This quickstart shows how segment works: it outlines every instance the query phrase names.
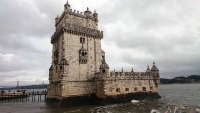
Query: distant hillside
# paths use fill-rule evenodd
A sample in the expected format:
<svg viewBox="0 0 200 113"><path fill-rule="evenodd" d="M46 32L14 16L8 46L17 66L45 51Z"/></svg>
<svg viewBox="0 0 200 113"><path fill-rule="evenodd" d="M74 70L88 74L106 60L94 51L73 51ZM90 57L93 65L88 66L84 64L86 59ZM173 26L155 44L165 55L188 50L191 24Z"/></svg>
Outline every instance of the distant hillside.
<svg viewBox="0 0 200 113"><path fill-rule="evenodd" d="M160 81L161 84L173 84L188 83L200 83L200 75L190 75L192 76L185 77L181 76L179 77L175 77L171 79L161 78Z"/></svg>
<svg viewBox="0 0 200 113"><path fill-rule="evenodd" d="M44 84L40 85L33 85L23 86L19 86L18 89L43 89L47 88L47 84ZM9 88L0 88L0 90L8 90L17 89L17 87L13 87Z"/></svg>

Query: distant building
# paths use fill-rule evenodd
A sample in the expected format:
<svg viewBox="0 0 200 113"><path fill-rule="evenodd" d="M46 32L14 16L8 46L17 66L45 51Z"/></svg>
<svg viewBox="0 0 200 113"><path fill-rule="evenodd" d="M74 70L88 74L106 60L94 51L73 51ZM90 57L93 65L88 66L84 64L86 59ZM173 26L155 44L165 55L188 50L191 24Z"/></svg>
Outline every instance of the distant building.
<svg viewBox="0 0 200 113"><path fill-rule="evenodd" d="M158 87L159 81L160 83L159 71L154 62L151 71L148 65L146 72L134 72L133 68L130 72L124 72L123 69L120 71L110 71L109 66L106 62L105 57L105 52L101 48L101 39L103 39L103 31L98 31L98 15L96 11L92 13L88 8L84 13L71 9L70 4L67 2L64 6L64 10L61 16L57 16L55 19L55 25L56 29L55 33L51 36L51 42L53 46L52 55L52 64L49 70L49 77L48 94L47 96L49 100L51 99L60 100L60 101L74 98L74 99L78 98L80 101L84 98L91 99L97 101L101 100L102 102L108 98L112 99L128 97L132 98L137 94L145 94L149 93L153 94L157 94Z"/></svg>

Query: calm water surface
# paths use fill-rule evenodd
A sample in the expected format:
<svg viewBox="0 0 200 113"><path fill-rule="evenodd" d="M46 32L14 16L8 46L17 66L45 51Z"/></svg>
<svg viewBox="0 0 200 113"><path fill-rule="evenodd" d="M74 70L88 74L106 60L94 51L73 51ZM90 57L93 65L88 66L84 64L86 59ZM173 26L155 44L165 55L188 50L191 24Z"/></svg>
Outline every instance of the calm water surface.
<svg viewBox="0 0 200 113"><path fill-rule="evenodd" d="M91 105L79 106L68 108L57 108L51 107L46 105L45 101L35 102L0 102L0 113L150 113L152 109L156 109L162 113L164 113L169 105L173 105L178 106L180 105L192 107L200 107L200 84L173 84L171 85L159 85L159 94L164 98L160 99L142 100L140 102L136 103L130 103L132 102L127 103L115 104L103 106ZM29 90L32 91L34 90Z"/></svg>

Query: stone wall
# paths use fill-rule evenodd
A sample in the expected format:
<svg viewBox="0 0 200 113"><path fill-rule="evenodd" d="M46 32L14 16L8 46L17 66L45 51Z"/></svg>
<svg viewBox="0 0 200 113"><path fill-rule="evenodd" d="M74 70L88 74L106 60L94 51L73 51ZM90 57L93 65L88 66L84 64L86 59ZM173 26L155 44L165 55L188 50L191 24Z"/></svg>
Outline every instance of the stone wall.
<svg viewBox="0 0 200 113"><path fill-rule="evenodd" d="M153 80L118 80L114 81L113 80L109 81L105 81L104 86L105 91L105 95L118 95L130 93L141 92L157 92L157 87L155 85Z"/></svg>

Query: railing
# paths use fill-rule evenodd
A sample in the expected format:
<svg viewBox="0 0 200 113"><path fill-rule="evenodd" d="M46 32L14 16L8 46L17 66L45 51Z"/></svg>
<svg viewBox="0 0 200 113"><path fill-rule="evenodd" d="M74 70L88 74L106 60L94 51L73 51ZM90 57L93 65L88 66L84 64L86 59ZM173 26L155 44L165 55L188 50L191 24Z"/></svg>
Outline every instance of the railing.
<svg viewBox="0 0 200 113"><path fill-rule="evenodd" d="M37 101L46 100L47 98L47 91L38 92L40 91L34 92L34 91L32 92L8 92L4 93L6 92L1 92L0 97L0 101Z"/></svg>

